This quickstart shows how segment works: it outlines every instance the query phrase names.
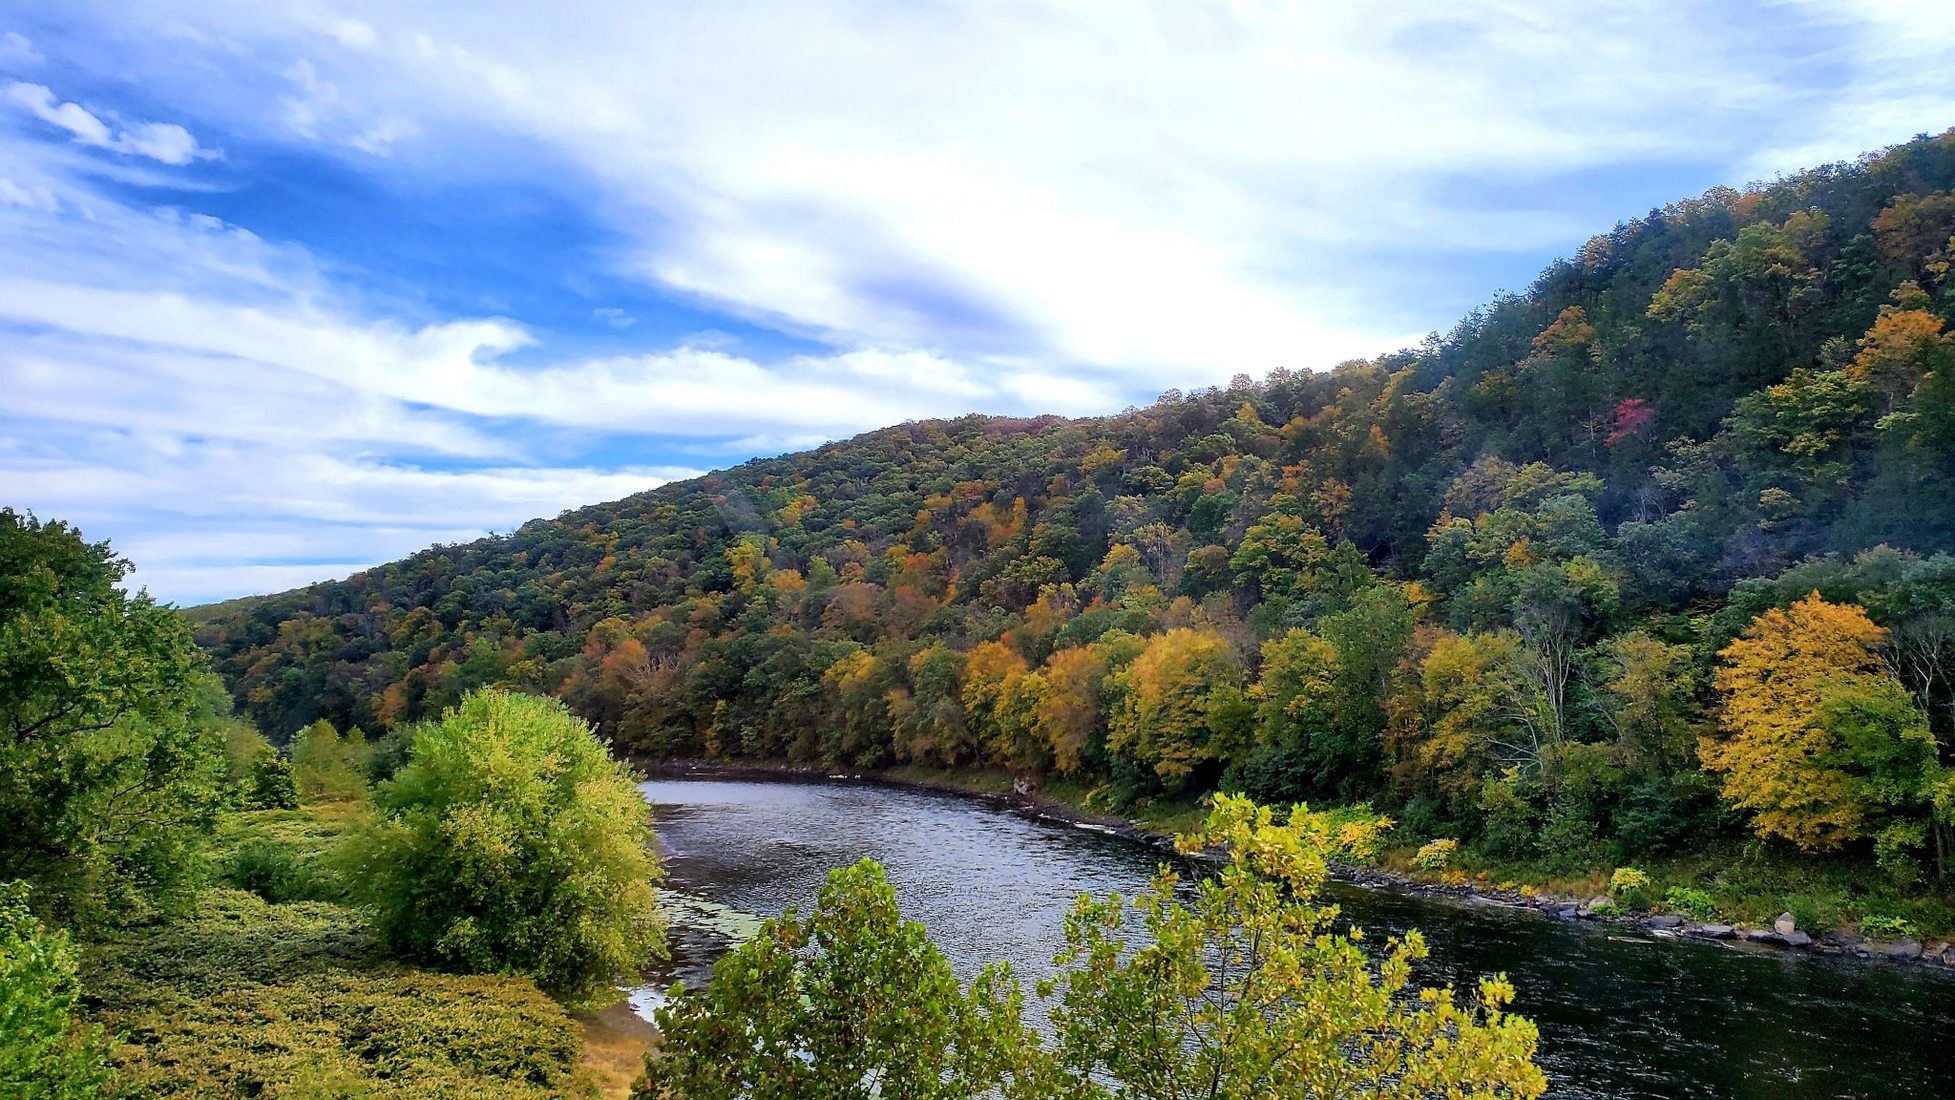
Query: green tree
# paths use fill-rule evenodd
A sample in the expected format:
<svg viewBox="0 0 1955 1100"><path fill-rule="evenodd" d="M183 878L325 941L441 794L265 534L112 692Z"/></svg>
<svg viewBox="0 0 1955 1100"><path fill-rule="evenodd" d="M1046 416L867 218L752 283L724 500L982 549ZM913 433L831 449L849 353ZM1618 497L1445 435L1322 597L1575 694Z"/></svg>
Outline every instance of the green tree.
<svg viewBox="0 0 1955 1100"><path fill-rule="evenodd" d="M1476 1004L1462 1003L1451 988L1417 987L1410 971L1427 950L1417 931L1387 941L1374 959L1359 928L1338 928L1338 909L1314 901L1327 878L1329 857L1360 853L1374 845L1380 822L1342 823L1300 807L1282 817L1243 798L1223 795L1202 829L1180 841L1182 850L1226 852L1221 871L1188 885L1166 868L1139 899L1081 899L1068 921L1063 974L1040 991L1061 997L1053 1016L1063 1096L1080 1100L1283 1100L1324 1097L1539 1097L1547 1082L1532 1060L1538 1035L1532 1022L1504 1011L1514 992L1503 976L1482 979Z"/></svg>
<svg viewBox="0 0 1955 1100"><path fill-rule="evenodd" d="M968 1100L1012 1082L1011 1096L1025 1096L1016 1083L1033 1066L1036 1043L1021 1023L1022 997L1006 963L987 967L967 990L919 923L903 919L881 867L868 860L832 872L808 917L791 909L716 963L710 983L698 991L675 987L671 1001L655 1015L664 1039L633 1091L634 1100L871 1100Z"/></svg>
<svg viewBox="0 0 1955 1100"><path fill-rule="evenodd" d="M22 878L36 886L36 905L71 922L138 921L184 904L202 877L204 841L227 794L224 744L210 725L191 722L197 653L185 624L143 592L131 597L116 587L131 567L104 543L89 544L71 527L0 508L0 838L0 880Z"/></svg>
<svg viewBox="0 0 1955 1100"><path fill-rule="evenodd" d="M389 946L408 957L477 972L513 970L529 974L540 987L570 1004L598 1003L612 996L617 977L636 972L661 944L652 891L658 868L649 848L650 809L625 766L613 761L590 729L555 700L491 689L476 692L414 737L407 766L374 793L380 815L352 845L355 888L371 904L377 929Z"/></svg>
<svg viewBox="0 0 1955 1100"><path fill-rule="evenodd" d="M368 789L365 774L367 748L364 736L356 729L343 735L327 720L320 719L305 727L294 737L291 748L291 769L299 796L305 801L324 801L354 799L364 796Z"/></svg>
<svg viewBox="0 0 1955 1100"><path fill-rule="evenodd" d="M97 1096L110 1075L100 1030L77 1023L75 1012L78 999L77 954L65 933L47 930L27 911L28 888L22 883L0 884L0 1095L15 1100L77 1100Z"/></svg>

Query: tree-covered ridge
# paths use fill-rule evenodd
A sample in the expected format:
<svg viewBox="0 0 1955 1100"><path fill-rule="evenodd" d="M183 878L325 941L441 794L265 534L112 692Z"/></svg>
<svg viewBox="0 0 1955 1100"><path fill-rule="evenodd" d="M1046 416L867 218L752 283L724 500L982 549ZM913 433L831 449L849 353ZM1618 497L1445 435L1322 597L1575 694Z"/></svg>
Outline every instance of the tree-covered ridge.
<svg viewBox="0 0 1955 1100"><path fill-rule="evenodd" d="M1319 372L1281 370L1096 420L967 418L904 425L528 524L512 534L431 550L340 582L192 611L200 637L252 719L282 733L319 718L374 729L436 714L481 684L557 693L623 747L654 753L849 763L975 763L1100 780L1117 799L1235 786L1265 798L1375 798L1420 831L1468 836L1483 850L1594 865L1727 826L1718 807L1758 798L1747 782L1801 783L1757 766L1757 730L1826 757L1828 820L1761 828L1812 847L1880 844L1882 862L1903 877L1940 862L1935 792L1950 751L1955 635L1955 338L1955 131L1745 191L1720 189L1625 223L1420 347ZM1828 606L1860 605L1866 628L1814 611L1802 630L1847 629L1880 668L1845 666L1802 736L1747 701L1733 665L1771 647L1753 618L1818 591Z"/></svg>

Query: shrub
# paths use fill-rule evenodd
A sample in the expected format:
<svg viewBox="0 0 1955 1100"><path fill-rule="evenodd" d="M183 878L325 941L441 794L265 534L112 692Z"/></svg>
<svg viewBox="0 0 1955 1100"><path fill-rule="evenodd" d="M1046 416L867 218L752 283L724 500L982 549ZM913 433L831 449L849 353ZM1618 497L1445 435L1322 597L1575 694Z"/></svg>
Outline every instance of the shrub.
<svg viewBox="0 0 1955 1100"><path fill-rule="evenodd" d="M297 788L290 763L281 756L270 754L258 758L253 764L246 785L246 803L250 809L296 809L299 803Z"/></svg>
<svg viewBox="0 0 1955 1100"><path fill-rule="evenodd" d="M33 1097L37 1100L76 1100L96 1096L109 1074L99 1029L78 1025L73 1014L78 999L77 956L66 934L47 930L27 910L28 887L19 882L0 884L0 1097Z"/></svg>
<svg viewBox="0 0 1955 1100"><path fill-rule="evenodd" d="M1419 848L1413 859L1414 865L1422 870L1437 871L1445 869L1449 864L1458 846L1458 840L1453 838L1440 838L1431 841Z"/></svg>
<svg viewBox="0 0 1955 1100"><path fill-rule="evenodd" d="M1613 872L1610 882L1610 894L1622 906L1633 909L1649 908L1652 882L1648 874L1634 867L1620 867Z"/></svg>
<svg viewBox="0 0 1955 1100"><path fill-rule="evenodd" d="M1665 897L1665 907L1669 909L1692 917L1701 921L1708 921L1716 914L1713 900L1709 893L1698 888L1678 886L1670 889Z"/></svg>
<svg viewBox="0 0 1955 1100"><path fill-rule="evenodd" d="M1896 916L1880 914L1864 916L1859 922L1859 930L1862 935L1870 939L1883 940L1910 940L1918 938L1918 931L1914 923L1908 919Z"/></svg>
<svg viewBox="0 0 1955 1100"><path fill-rule="evenodd" d="M415 737L407 765L375 794L381 817L356 836L349 865L359 894L371 904L381 938L405 957L476 972L517 970L569 1004L608 999L617 976L638 970L661 943L652 888L658 869L649 849L650 809L625 767L611 760L590 729L556 700L495 690L477 691Z"/></svg>
<svg viewBox="0 0 1955 1100"><path fill-rule="evenodd" d="M290 846L272 841L255 839L244 842L231 855L225 869L225 877L232 884L270 902L279 903L298 901L337 901L345 895L345 888L321 864L317 858L309 859Z"/></svg>

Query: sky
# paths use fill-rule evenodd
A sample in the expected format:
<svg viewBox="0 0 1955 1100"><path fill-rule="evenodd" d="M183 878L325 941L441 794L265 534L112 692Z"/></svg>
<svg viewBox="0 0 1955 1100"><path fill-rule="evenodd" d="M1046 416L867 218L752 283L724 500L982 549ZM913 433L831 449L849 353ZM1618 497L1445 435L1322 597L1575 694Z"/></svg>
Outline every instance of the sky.
<svg viewBox="0 0 1955 1100"><path fill-rule="evenodd" d="M0 503L73 523L137 563L131 583L182 605L293 587L721 467L912 419L977 413L1093 415L1276 367L1316 369L1414 344L1618 222L1679 198L1842 159L1955 124L1955 29L1944 0L1354 4L833 2L334 3L130 2L0 6Z"/></svg>

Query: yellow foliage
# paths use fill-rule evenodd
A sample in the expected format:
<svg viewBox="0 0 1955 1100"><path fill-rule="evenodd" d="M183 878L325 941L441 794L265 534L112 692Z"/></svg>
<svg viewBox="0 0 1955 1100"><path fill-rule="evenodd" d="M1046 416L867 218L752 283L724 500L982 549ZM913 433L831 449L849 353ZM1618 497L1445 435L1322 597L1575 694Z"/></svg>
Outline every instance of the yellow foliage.
<svg viewBox="0 0 1955 1100"><path fill-rule="evenodd" d="M1705 768L1722 775L1725 798L1752 814L1754 828L1762 835L1780 837L1808 850L1830 849L1863 835L1866 812L1850 775L1826 762L1838 758L1838 737L1820 720L1825 691L1886 676L1876 651L1886 635L1858 606L1828 603L1815 592L1786 610L1770 609L1756 618L1738 639L1723 650L1715 682L1724 704L1719 718L1724 736L1702 738L1698 749Z"/></svg>

